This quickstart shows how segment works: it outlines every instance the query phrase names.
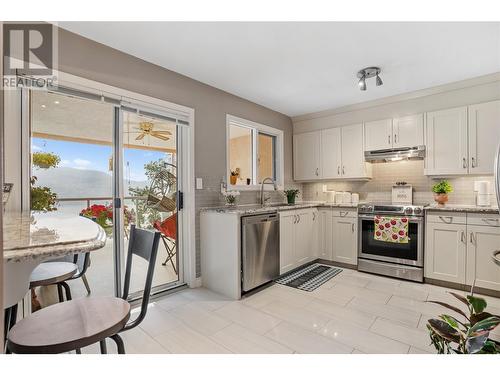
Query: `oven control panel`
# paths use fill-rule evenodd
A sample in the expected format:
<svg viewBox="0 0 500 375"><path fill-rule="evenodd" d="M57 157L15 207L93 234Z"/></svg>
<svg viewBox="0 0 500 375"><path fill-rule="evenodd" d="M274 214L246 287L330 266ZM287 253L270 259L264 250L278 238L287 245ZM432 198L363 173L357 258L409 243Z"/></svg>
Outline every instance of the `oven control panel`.
<svg viewBox="0 0 500 375"><path fill-rule="evenodd" d="M360 204L358 207L358 213L364 214L385 215L395 215L418 216L423 216L424 214L423 206L417 206L387 205L365 204Z"/></svg>

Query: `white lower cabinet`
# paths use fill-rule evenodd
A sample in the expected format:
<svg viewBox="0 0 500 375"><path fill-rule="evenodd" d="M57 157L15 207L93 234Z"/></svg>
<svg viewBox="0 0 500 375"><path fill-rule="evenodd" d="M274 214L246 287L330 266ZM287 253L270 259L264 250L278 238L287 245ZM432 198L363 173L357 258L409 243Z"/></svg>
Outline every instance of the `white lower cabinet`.
<svg viewBox="0 0 500 375"><path fill-rule="evenodd" d="M310 261L316 259L317 255L318 233L318 216L317 209L294 210L280 212L280 274L285 273Z"/></svg>
<svg viewBox="0 0 500 375"><path fill-rule="evenodd" d="M467 246L466 269L466 281L467 285L472 285L475 279L475 286L495 290L500 291L500 268L492 260L492 252L500 248L500 227L492 226L468 225L467 228L469 241Z"/></svg>
<svg viewBox="0 0 500 375"><path fill-rule="evenodd" d="M427 278L463 284L465 283L465 277L466 269L465 265L466 255L466 233L467 229L465 224L457 224L437 223L428 221L426 231L424 271L426 279Z"/></svg>
<svg viewBox="0 0 500 375"><path fill-rule="evenodd" d="M336 262L344 263L353 265L357 265L357 214L355 210L350 211L334 210L332 220L333 233L332 234L332 260Z"/></svg>
<svg viewBox="0 0 500 375"><path fill-rule="evenodd" d="M498 267L492 260L492 252L500 247L500 227L489 225L475 225L470 223L482 222L476 215L467 215L467 219L463 216L428 216L426 230L424 277L428 278L468 285L473 284L477 287L500 291L500 273ZM441 218L444 222L438 222L435 218ZM484 222L489 222L486 215Z"/></svg>
<svg viewBox="0 0 500 375"><path fill-rule="evenodd" d="M331 209L320 209L318 212L318 258L325 260L333 260L332 256L333 236L333 218Z"/></svg>

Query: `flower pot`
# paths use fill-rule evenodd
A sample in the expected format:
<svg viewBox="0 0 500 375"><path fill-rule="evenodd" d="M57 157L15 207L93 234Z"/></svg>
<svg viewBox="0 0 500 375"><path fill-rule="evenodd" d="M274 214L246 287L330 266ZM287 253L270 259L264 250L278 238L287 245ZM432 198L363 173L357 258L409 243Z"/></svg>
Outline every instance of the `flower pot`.
<svg viewBox="0 0 500 375"><path fill-rule="evenodd" d="M448 194L444 193L438 193L440 194L435 194L434 198L436 202L440 205L445 205L445 204L448 200Z"/></svg>
<svg viewBox="0 0 500 375"><path fill-rule="evenodd" d="M287 203L291 205L294 204L295 204L295 200L296 196L294 195L287 195Z"/></svg>
<svg viewBox="0 0 500 375"><path fill-rule="evenodd" d="M236 185L237 181L237 176L235 176L231 175L230 178L230 184L232 185Z"/></svg>

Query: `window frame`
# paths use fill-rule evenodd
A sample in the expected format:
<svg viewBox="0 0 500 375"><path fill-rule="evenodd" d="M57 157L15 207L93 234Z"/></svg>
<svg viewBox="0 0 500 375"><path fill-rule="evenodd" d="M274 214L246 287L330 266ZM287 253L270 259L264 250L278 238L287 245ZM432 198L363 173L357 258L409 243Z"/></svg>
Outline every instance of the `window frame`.
<svg viewBox="0 0 500 375"><path fill-rule="evenodd" d="M259 190L262 185L257 183L258 171L258 138L259 133L275 137L275 158L274 162L275 168L277 190L283 190L284 186L284 157L283 146L284 133L282 130L231 115L227 113L226 118L226 188L228 191L233 190L246 191ZM229 183L230 179L230 125L240 126L252 130L252 181L255 182L251 185L232 185ZM264 184L264 190L272 190L275 188L270 184Z"/></svg>

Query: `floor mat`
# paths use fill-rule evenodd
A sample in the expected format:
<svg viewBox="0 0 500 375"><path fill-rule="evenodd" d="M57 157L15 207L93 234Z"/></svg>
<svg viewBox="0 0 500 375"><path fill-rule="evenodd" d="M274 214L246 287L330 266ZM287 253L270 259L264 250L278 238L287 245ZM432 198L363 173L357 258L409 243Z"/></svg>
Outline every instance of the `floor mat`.
<svg viewBox="0 0 500 375"><path fill-rule="evenodd" d="M314 263L298 269L276 280L277 283L298 289L311 292L341 272L342 272L342 269L318 263Z"/></svg>

